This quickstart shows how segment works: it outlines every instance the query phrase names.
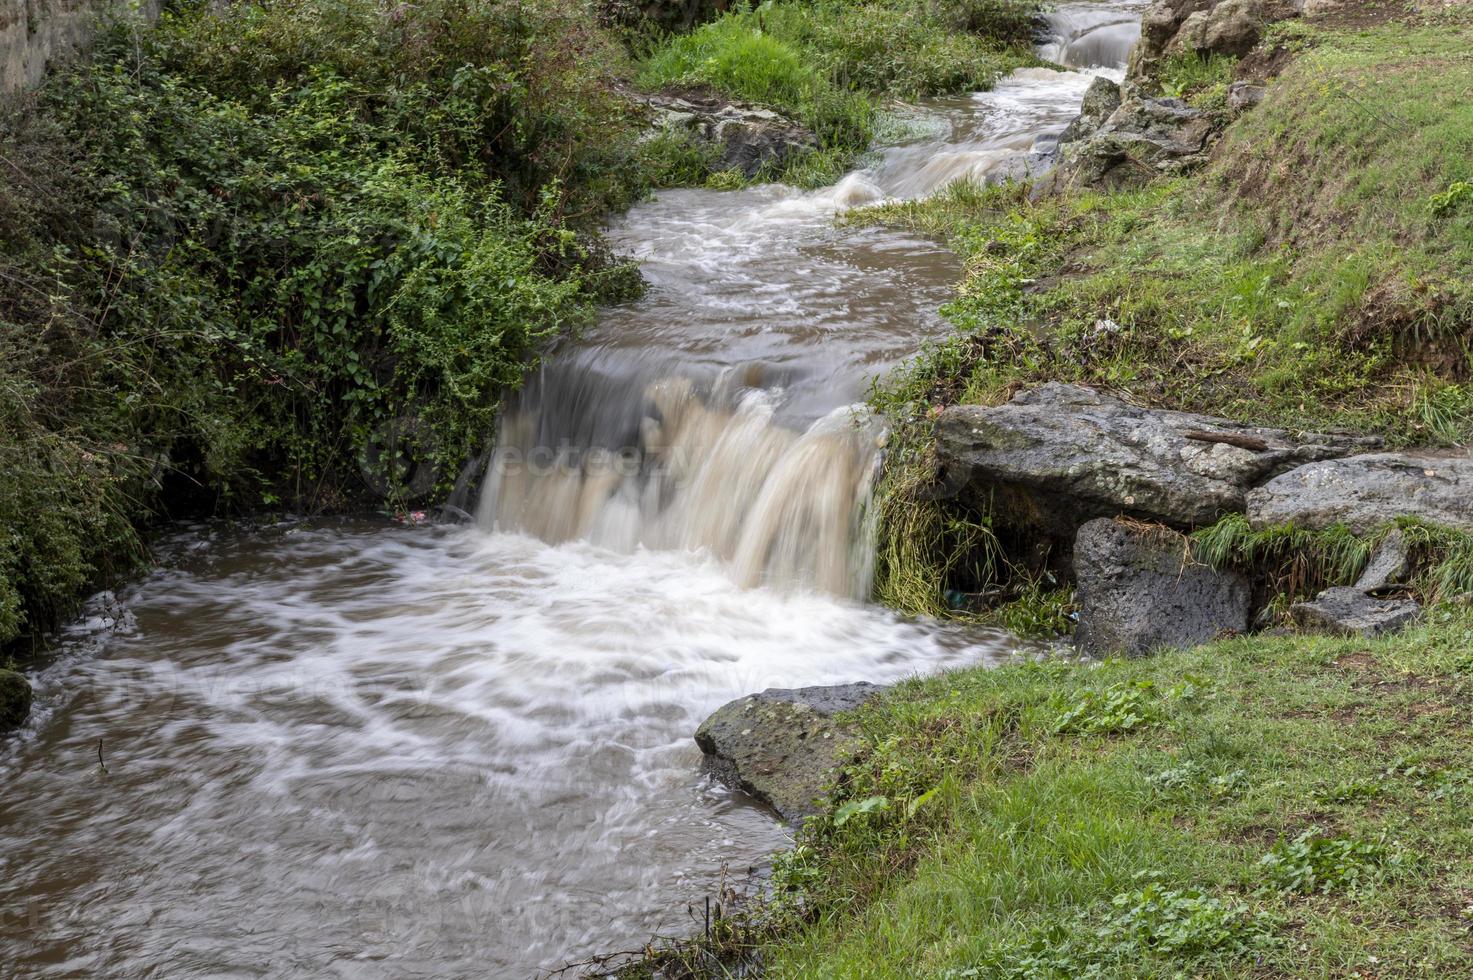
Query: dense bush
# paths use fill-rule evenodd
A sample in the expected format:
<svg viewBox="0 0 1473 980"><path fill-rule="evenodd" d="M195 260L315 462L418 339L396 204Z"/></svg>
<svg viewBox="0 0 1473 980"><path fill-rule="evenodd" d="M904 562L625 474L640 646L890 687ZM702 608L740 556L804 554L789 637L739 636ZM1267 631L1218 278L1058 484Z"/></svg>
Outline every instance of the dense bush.
<svg viewBox="0 0 1473 980"><path fill-rule="evenodd" d="M205 12L202 3L175 8L149 33L120 28L99 41L93 56L6 112L0 149L0 528L0 642L47 620L56 601L140 554L134 528L162 500L209 509L281 505L309 509L420 495L445 486L488 437L500 389L517 382L542 340L584 318L595 296L630 282L628 271L608 264L586 234L600 216L643 193L638 128L606 81L625 55L566 0L525 0L516 4L445 0L390 7L368 0L266 1Z"/></svg>

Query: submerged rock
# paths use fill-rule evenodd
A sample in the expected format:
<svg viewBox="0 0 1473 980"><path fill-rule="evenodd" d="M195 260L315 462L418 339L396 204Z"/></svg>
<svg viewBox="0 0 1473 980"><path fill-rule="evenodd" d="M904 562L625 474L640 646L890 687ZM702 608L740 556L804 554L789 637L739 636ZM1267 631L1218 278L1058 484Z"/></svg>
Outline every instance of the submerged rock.
<svg viewBox="0 0 1473 980"><path fill-rule="evenodd" d="M1290 610L1290 615L1301 628L1310 631L1371 638L1400 631L1416 623L1421 617L1421 605L1408 598L1381 598L1361 587L1341 587L1323 591L1314 601L1295 604Z"/></svg>
<svg viewBox="0 0 1473 980"><path fill-rule="evenodd" d="M1375 442L1351 437L1255 427L1208 416L1140 408L1087 388L1052 382L1020 394L1004 406L954 406L941 414L936 431L943 493L965 497L993 510L1004 522L1068 539L1090 519L1126 515L1183 529L1209 524L1226 514L1243 511L1251 487L1305 463L1338 457Z"/></svg>
<svg viewBox="0 0 1473 980"><path fill-rule="evenodd" d="M16 672L0 669L0 732L20 727L28 718L32 703L32 690L29 683L24 676Z"/></svg>
<svg viewBox="0 0 1473 980"><path fill-rule="evenodd" d="M795 823L822 810L822 797L842 767L852 760L861 745L854 727L835 720L837 714L857 708L887 689L867 682L847 685L786 690L772 689L733 701L714 712L698 729L694 738L706 756L708 770L724 784L745 793L775 809L785 820Z"/></svg>
<svg viewBox="0 0 1473 980"><path fill-rule="evenodd" d="M1193 562L1189 539L1166 528L1135 525L1113 520L1095 520L1081 527L1073 550L1079 612L1076 643L1082 652L1097 656L1146 654L1162 649L1183 648L1206 642L1223 634L1247 631L1251 604L1251 587L1241 575Z"/></svg>
<svg viewBox="0 0 1473 980"><path fill-rule="evenodd" d="M716 146L719 154L715 169L739 171L748 178L756 176L764 167L781 165L796 153L817 149L820 143L812 131L781 114L768 108L693 93L685 95L651 95L642 97L652 114L652 122L657 131L686 133L699 142Z"/></svg>
<svg viewBox="0 0 1473 980"><path fill-rule="evenodd" d="M1303 529L1321 530L1340 523L1359 533L1367 532L1405 515L1465 531L1473 531L1473 456L1394 453L1376 453L1340 459L1327 459L1286 472L1249 493L1247 503L1250 523L1257 528L1291 523Z"/></svg>

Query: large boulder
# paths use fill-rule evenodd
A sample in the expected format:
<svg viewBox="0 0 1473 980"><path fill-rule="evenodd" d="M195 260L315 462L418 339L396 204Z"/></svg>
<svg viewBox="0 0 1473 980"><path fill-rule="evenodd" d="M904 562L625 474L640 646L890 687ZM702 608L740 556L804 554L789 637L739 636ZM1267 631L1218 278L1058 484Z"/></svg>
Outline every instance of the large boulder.
<svg viewBox="0 0 1473 980"><path fill-rule="evenodd" d="M835 715L853 710L882 693L886 688L865 683L791 690L772 689L734 701L717 710L698 729L694 738L707 757L707 769L720 781L747 794L777 811L785 820L794 823L822 811L824 795L841 769L856 756L861 744L853 726L838 721Z"/></svg>
<svg viewBox="0 0 1473 980"><path fill-rule="evenodd" d="M1266 24L1299 16L1306 0L1157 0L1143 15L1141 39L1132 51L1126 76L1131 86L1154 80L1165 58L1176 54L1195 53L1203 56L1224 55L1239 57L1247 54L1258 42Z"/></svg>
<svg viewBox="0 0 1473 980"><path fill-rule="evenodd" d="M1408 598L1380 597L1361 587L1338 587L1321 592L1314 601L1298 603L1291 607L1290 615L1302 630L1340 635L1372 638L1400 631L1416 623L1420 618L1422 610L1418 603Z"/></svg>
<svg viewBox="0 0 1473 980"><path fill-rule="evenodd" d="M1473 457L1466 453L1451 455L1396 453L1376 453L1341 459L1324 459L1283 473L1247 494L1247 511L1250 522L1256 528L1288 524L1317 531L1341 523L1357 533L1364 533L1404 515L1466 531L1473 531Z"/></svg>
<svg viewBox="0 0 1473 980"><path fill-rule="evenodd" d="M1209 148L1221 132L1219 121L1211 114L1198 110L1175 98L1136 98L1127 99L1085 138L1064 144L1058 166L1035 187L1035 196L1082 188L1116 190L1140 186L1160 175L1178 173L1204 164ZM1082 136L1088 124L1083 122L1079 130L1066 136Z"/></svg>
<svg viewBox="0 0 1473 980"><path fill-rule="evenodd" d="M24 676L16 672L0 669L0 732L20 727L28 718L32 703L32 689Z"/></svg>
<svg viewBox="0 0 1473 980"><path fill-rule="evenodd" d="M714 147L717 154L716 170L737 170L748 178L756 176L764 167L781 165L795 154L819 148L819 141L812 131L777 112L760 106L724 100L714 96L696 92L679 95L651 95L642 98L650 110L653 131L683 133L698 142Z"/></svg>
<svg viewBox="0 0 1473 980"><path fill-rule="evenodd" d="M1095 520L1082 526L1075 541L1074 557L1079 613L1075 642L1082 652L1095 656L1147 654L1162 649L1191 647L1228 633L1242 633L1248 629L1252 594L1249 582L1236 572L1218 570L1193 560L1191 543L1186 537L1167 528L1137 525L1114 520Z"/></svg>
<svg viewBox="0 0 1473 980"><path fill-rule="evenodd" d="M1001 520L1069 539L1089 519L1124 515L1186 529L1209 524L1226 514L1244 511L1249 490L1267 480L1309 462L1336 458L1375 442L1339 435L1294 432L1251 426L1204 415L1144 409L1081 386L1053 383L1024 392L1002 406L956 406L941 413L936 429L941 494L961 497L991 508Z"/></svg>

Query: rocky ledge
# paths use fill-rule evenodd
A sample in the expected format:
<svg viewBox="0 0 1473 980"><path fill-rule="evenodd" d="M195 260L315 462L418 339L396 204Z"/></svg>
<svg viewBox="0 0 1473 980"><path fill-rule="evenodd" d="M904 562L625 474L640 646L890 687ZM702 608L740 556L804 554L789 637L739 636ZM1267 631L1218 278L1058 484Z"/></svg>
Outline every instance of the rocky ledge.
<svg viewBox="0 0 1473 980"><path fill-rule="evenodd" d="M705 754L707 770L725 785L745 793L775 810L785 821L795 824L822 810L824 796L842 768L854 756L859 744L856 730L836 717L855 709L882 693L885 688L871 684L856 684L788 690L772 689L729 703L710 716L696 732L695 740Z"/></svg>
<svg viewBox="0 0 1473 980"><path fill-rule="evenodd" d="M1300 432L1253 426L1209 416L1141 408L1085 387L1054 383L1023 392L1002 406L957 406L942 412L935 431L943 492L986 502L1007 514L1008 521L1058 537L1070 537L1089 519L1124 516L1187 529L1211 523L1228 513L1244 513L1251 490L1305 465L1379 447L1377 440L1341 433Z"/></svg>
<svg viewBox="0 0 1473 980"><path fill-rule="evenodd" d="M1079 618L1076 640L1082 651L1093 655L1142 654L1159 648L1188 646L1249 629L1256 598L1252 585L1235 572L1214 569L1198 559L1187 533L1231 515L1244 514L1255 529L1288 525L1307 531L1339 526L1363 535L1406 517L1473 533L1473 457L1467 453L1421 454L1380 452L1378 440L1344 433L1295 431L1253 426L1209 416L1141 408L1088 388L1049 383L998 406L959 406L944 411L936 424L937 494L991 515L995 525L1047 545L1052 568L1075 581ZM1408 552L1401 534L1388 535L1356 586L1332 589L1292 609L1292 618L1302 629L1368 637L1404 627L1418 619L1421 608L1395 584L1407 572Z"/></svg>

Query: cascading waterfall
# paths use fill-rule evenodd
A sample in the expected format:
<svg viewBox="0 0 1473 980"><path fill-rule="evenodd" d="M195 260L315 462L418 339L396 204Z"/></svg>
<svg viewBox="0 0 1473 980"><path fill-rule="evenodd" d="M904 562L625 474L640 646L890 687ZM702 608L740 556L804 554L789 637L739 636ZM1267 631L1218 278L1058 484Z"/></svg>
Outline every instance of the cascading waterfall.
<svg viewBox="0 0 1473 980"><path fill-rule="evenodd" d="M527 533L552 544L576 539L626 552L636 548L701 551L722 559L739 585L808 588L857 600L866 597L873 563L873 541L863 521L884 434L860 403L866 378L896 362L942 326L935 315L955 274L950 261L921 244L892 233L835 231L832 219L855 206L924 197L959 179L986 181L1027 174L1046 160L1054 134L1067 123L1091 76L1031 68L1018 72L984 95L937 101L918 122L930 132L883 151L874 164L821 191L805 193L775 186L722 195L699 192L668 193L614 230L614 239L643 259L653 296L613 313L588 338L551 358L507 407L485 481L477 521L487 529ZM1118 54L1135 20L1114 10L1069 8L1053 14L1069 59Z"/></svg>

